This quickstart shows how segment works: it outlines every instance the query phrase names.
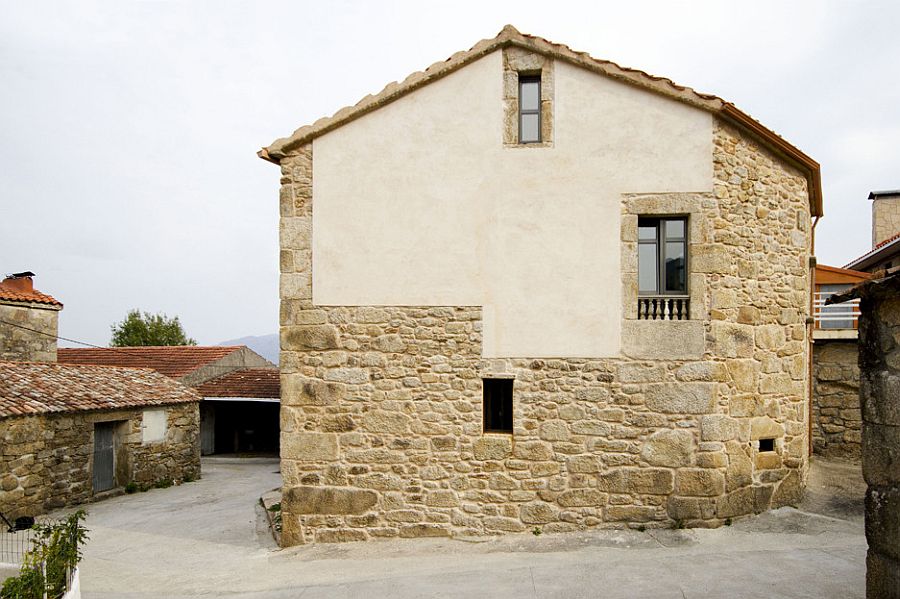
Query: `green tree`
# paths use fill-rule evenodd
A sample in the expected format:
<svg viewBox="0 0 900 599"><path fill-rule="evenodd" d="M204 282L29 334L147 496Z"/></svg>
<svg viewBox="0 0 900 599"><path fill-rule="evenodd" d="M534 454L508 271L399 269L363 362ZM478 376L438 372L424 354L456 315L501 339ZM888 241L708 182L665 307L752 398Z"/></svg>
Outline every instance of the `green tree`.
<svg viewBox="0 0 900 599"><path fill-rule="evenodd" d="M178 317L168 318L164 313L152 314L135 309L128 312L124 320L111 326L112 336L110 343L112 347L148 346L163 346L196 345L196 341L188 337L184 331Z"/></svg>

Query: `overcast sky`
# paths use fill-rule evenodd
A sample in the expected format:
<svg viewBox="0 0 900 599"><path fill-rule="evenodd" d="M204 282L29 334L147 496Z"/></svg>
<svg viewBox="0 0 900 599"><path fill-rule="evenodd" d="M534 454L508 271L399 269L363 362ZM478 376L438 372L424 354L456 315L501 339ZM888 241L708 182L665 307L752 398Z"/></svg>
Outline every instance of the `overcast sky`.
<svg viewBox="0 0 900 599"><path fill-rule="evenodd" d="M498 33L505 23L595 56L653 73L731 101L822 163L826 215L816 230L819 262L840 266L871 247L869 191L900 187L900 2L548 2L373 2L94 2L49 3L0 0L0 273L34 270L37 288L61 300L60 335L102 345L109 341L109 327L132 307L180 316L187 332L203 344L278 330L277 167L254 156L258 148L416 71Z"/></svg>

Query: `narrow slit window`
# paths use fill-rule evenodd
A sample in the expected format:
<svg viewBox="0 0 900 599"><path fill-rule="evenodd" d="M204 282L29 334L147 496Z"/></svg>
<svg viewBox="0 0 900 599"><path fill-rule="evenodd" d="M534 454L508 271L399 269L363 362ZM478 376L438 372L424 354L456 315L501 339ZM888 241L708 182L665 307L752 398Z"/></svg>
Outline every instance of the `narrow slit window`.
<svg viewBox="0 0 900 599"><path fill-rule="evenodd" d="M759 440L759 452L775 452L775 438L764 438Z"/></svg>
<svg viewBox="0 0 900 599"><path fill-rule="evenodd" d="M519 143L541 143L541 75L525 76L519 75Z"/></svg>
<svg viewBox="0 0 900 599"><path fill-rule="evenodd" d="M483 379L483 427L485 432L513 433L513 379L509 379Z"/></svg>

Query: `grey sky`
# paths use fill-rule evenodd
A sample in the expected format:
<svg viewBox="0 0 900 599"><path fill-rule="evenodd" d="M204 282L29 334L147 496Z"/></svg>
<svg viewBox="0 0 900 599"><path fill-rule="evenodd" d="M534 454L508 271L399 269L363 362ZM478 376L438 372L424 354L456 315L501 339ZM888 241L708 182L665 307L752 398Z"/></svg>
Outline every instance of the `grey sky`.
<svg viewBox="0 0 900 599"><path fill-rule="evenodd" d="M900 6L897 2L494 2L311 2L47 3L0 1L0 272L35 270L37 287L66 303L60 319L60 335L103 345L109 341L109 326L133 307L180 316L189 334L202 343L277 331L277 167L259 160L254 153L261 146L474 43L497 34L504 24L598 56L725 97L822 163L826 216L816 229L819 262L840 266L870 248L870 190L900 188L900 36L896 35Z"/></svg>

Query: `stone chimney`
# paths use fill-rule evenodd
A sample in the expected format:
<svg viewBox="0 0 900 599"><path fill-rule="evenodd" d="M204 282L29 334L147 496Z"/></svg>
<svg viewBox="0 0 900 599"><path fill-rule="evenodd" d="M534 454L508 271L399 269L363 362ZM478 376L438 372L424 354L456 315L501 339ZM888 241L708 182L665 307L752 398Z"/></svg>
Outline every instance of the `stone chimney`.
<svg viewBox="0 0 900 599"><path fill-rule="evenodd" d="M58 314L63 305L52 297L34 289L33 281L34 273L28 271L8 275L0 284L0 360L56 362L57 356Z"/></svg>
<svg viewBox="0 0 900 599"><path fill-rule="evenodd" d="M891 237L900 233L900 190L890 190L886 191L871 191L867 199L873 200L872 209L872 248L876 247L880 243Z"/></svg>

